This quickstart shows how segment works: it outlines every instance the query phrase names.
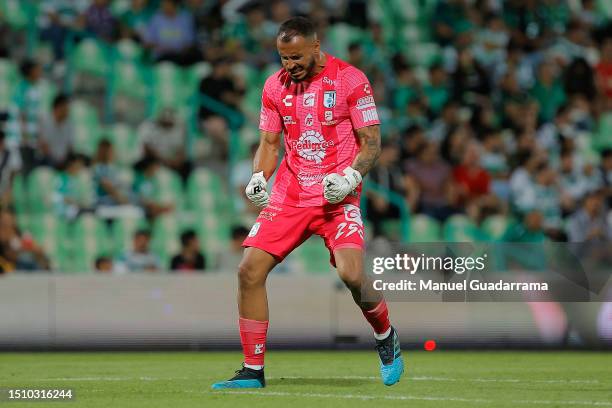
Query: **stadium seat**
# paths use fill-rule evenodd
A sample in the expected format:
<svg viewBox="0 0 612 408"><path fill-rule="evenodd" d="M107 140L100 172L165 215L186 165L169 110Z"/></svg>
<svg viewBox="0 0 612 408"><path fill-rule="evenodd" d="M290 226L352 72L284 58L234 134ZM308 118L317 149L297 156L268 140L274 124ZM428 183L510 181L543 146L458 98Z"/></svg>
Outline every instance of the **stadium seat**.
<svg viewBox="0 0 612 408"><path fill-rule="evenodd" d="M60 260L65 259L65 248L64 241L66 229L64 222L54 215L48 214L31 214L29 217L28 229L38 244L42 246L44 250L51 257L52 267L59 267Z"/></svg>
<svg viewBox="0 0 612 408"><path fill-rule="evenodd" d="M92 270L96 257L103 254L108 255L112 253L112 244L109 227L103 221L91 214L86 214L81 216L73 223L66 224L66 238L63 245L67 248L70 260L65 260L64 263L67 272L73 272L82 273Z"/></svg>
<svg viewBox="0 0 612 408"><path fill-rule="evenodd" d="M182 182L179 175L175 172L162 166L156 173L154 182L155 184L155 199L165 203L174 203L177 207L182 206L186 203L183 196Z"/></svg>
<svg viewBox="0 0 612 408"><path fill-rule="evenodd" d="M133 128L126 124L118 123L111 127L106 135L111 139L114 147L115 157L118 164L126 166L132 165L138 158L139 152L137 136Z"/></svg>
<svg viewBox="0 0 612 408"><path fill-rule="evenodd" d="M182 231L182 226L175 214L169 214L157 218L154 222L152 228L151 250L159 256L163 266L163 268L168 268L169 262L172 256L180 250L180 234Z"/></svg>
<svg viewBox="0 0 612 408"><path fill-rule="evenodd" d="M597 12L604 16L609 20L612 19L612 3L608 0L597 0L596 6Z"/></svg>
<svg viewBox="0 0 612 408"><path fill-rule="evenodd" d="M409 238L410 242L437 242L441 241L441 228L439 222L435 219L426 215L416 214L410 217L410 234Z"/></svg>
<svg viewBox="0 0 612 408"><path fill-rule="evenodd" d="M348 55L348 47L352 42L360 40L362 35L360 30L345 23L340 23L332 25L328 30L327 38L331 45L334 53L340 58L346 59Z"/></svg>
<svg viewBox="0 0 612 408"><path fill-rule="evenodd" d="M503 215L494 215L486 218L482 224L482 230L490 239L495 240L500 240L512 222L510 218Z"/></svg>
<svg viewBox="0 0 612 408"><path fill-rule="evenodd" d="M99 128L93 124L75 123L74 129L75 141L74 151L91 157L95 154L98 142L100 138L101 132Z"/></svg>
<svg viewBox="0 0 612 408"><path fill-rule="evenodd" d="M452 242L475 242L483 239L483 234L473 222L465 215L453 215L447 219L443 227L443 236L445 241Z"/></svg>
<svg viewBox="0 0 612 408"><path fill-rule="evenodd" d="M200 209L208 213L213 212L218 212L222 214L223 210L229 211L226 194L222 193L224 190L223 184L219 176L210 170L205 168L197 168L192 173L188 181L187 188L187 197L190 208L196 211Z"/></svg>
<svg viewBox="0 0 612 408"><path fill-rule="evenodd" d="M7 79L0 72L0 110L4 110L8 109L11 102L11 95L13 95L15 82Z"/></svg>
<svg viewBox="0 0 612 408"><path fill-rule="evenodd" d="M597 132L593 136L592 143L592 147L596 150L601 150L612 147L612 113L603 113L600 117L597 127Z"/></svg>
<svg viewBox="0 0 612 408"><path fill-rule="evenodd" d="M142 59L144 54L144 50L139 44L132 40L128 39L122 39L116 43L114 50L116 60L117 59L127 61L138 61Z"/></svg>
<svg viewBox="0 0 612 408"><path fill-rule="evenodd" d="M175 64L168 62L161 62L154 65L153 70L153 112L154 114L164 107L177 107L186 103L185 78L187 74Z"/></svg>
<svg viewBox="0 0 612 408"><path fill-rule="evenodd" d="M150 74L147 68L136 63L124 61L119 61L114 64L113 70L111 91L113 97L120 95L127 96L145 101L149 98L149 94Z"/></svg>
<svg viewBox="0 0 612 408"><path fill-rule="evenodd" d="M144 228L148 228L149 226L145 218L119 218L115 220L111 229L112 245L111 250L114 255L119 255L132 248L132 238L134 233L139 229Z"/></svg>
<svg viewBox="0 0 612 408"><path fill-rule="evenodd" d="M2 0L0 3L0 14L5 21L14 29L24 29L28 24L28 14L29 8L33 6L27 2L23 2L20 0Z"/></svg>
<svg viewBox="0 0 612 408"><path fill-rule="evenodd" d="M301 264L298 269L302 269L309 274L329 274L332 268L329 259L329 252L325 246L324 242L319 236L312 236L299 247L295 250L297 257L292 258L294 261L298 259Z"/></svg>
<svg viewBox="0 0 612 408"><path fill-rule="evenodd" d="M109 71L111 62L110 53L105 45L93 38L86 38L79 42L72 51L70 57L70 66L73 71L77 73L85 73L100 77L106 77Z"/></svg>
<svg viewBox="0 0 612 408"><path fill-rule="evenodd" d="M30 202L30 210L37 213L42 213L49 212L53 206L53 201L54 191L56 184L56 173L51 167L38 167L32 171L28 178L27 185Z"/></svg>
<svg viewBox="0 0 612 408"><path fill-rule="evenodd" d="M407 43L403 49L403 53L410 62L418 66L429 67L438 61L441 57L441 52L440 47L437 43L430 42L426 43L416 43L408 45Z"/></svg>

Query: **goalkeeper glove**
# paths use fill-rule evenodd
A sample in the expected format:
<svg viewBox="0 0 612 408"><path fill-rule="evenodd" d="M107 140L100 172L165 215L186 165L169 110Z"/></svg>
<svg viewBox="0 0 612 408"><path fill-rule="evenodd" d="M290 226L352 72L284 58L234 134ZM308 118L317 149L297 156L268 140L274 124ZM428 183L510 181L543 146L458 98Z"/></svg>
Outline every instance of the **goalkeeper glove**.
<svg viewBox="0 0 612 408"><path fill-rule="evenodd" d="M266 190L267 186L267 182L263 174L263 171L253 174L250 181L247 186L245 190L247 198L258 207L264 207L268 204L269 200L269 195Z"/></svg>
<svg viewBox="0 0 612 408"><path fill-rule="evenodd" d="M329 174L323 179L322 183L324 187L324 197L329 203L336 204L340 202L360 184L363 178L358 171L349 166L343 171L344 175L342 175L335 173Z"/></svg>

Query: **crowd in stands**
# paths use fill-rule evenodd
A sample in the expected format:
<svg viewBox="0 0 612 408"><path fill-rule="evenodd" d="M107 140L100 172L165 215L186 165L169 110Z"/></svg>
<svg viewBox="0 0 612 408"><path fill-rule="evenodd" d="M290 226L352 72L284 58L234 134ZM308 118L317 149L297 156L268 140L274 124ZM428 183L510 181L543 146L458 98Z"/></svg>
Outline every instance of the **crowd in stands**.
<svg viewBox="0 0 612 408"><path fill-rule="evenodd" d="M228 173L216 163L234 163L222 191L200 191L200 195L229 195L228 210L245 226L257 212L241 195L248 180L256 133L259 98L264 77L280 67L275 47L276 30L282 21L296 14L307 15L317 24L323 51L342 57L365 72L371 81L382 122L383 146L378 165L365 180L380 188L365 192L366 211L373 238L388 236L386 225L397 221L405 209L443 224L459 214L478 227L489 217L500 214L513 220L502 238L511 241L612 241L612 8L597 0L428 0L376 2L357 0L326 1L122 0L25 0L37 14L27 25L12 24L0 6L0 59L19 63L14 79L0 68L6 82L12 81L9 101L0 107L0 270L50 268L52 258L20 224L18 215L38 206L35 201L19 207L13 200L14 181L28 179L41 166L55 169L51 213L69 224L90 213L111 225L118 217L143 217L150 227L159 219L186 211L181 199L188 196L197 170L205 167L225 179ZM116 103L109 82L101 91L75 90L72 52L90 39L111 48L130 43L143 51L135 65L153 69L169 62L184 74L199 73L186 92L205 97L202 103L185 98L179 107L160 100L155 92L148 97L155 107L132 124L135 142L120 146L108 129L115 127L106 99L112 99L113 110L129 115L132 106ZM120 271L233 267L245 227L228 225L224 235L233 239L212 265L201 252L204 246L193 229L182 230L179 253L169 254L167 266L149 246L152 228L136 230L131 247L113 255L101 254L95 260L96 271ZM169 172L180 180L179 197L159 194L159 173ZM75 107L88 98L95 114L92 122L76 123ZM89 123L104 123L90 150L80 148ZM30 50L29 41L51 52L46 60ZM229 136L236 123L231 115L238 115L239 139ZM83 177L93 185L92 191L82 188ZM190 127L191 111L197 125ZM390 191L401 200L390 199Z"/></svg>

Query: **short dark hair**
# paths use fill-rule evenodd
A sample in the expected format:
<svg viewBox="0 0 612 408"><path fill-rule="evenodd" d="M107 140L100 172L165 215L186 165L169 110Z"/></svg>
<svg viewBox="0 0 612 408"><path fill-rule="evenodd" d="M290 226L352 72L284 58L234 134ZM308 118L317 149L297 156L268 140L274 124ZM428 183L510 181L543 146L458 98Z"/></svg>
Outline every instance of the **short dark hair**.
<svg viewBox="0 0 612 408"><path fill-rule="evenodd" d="M111 140L105 137L100 140L99 139L98 146L99 148L103 147L105 148L113 146Z"/></svg>
<svg viewBox="0 0 612 408"><path fill-rule="evenodd" d="M283 42L288 42L292 40L295 36L301 36L306 38L315 36L316 32L314 24L308 18L304 17L298 16L289 19L282 23L278 31L277 37Z"/></svg>
<svg viewBox="0 0 612 408"><path fill-rule="evenodd" d="M145 228L143 228L136 230L136 231L133 235L134 238L140 236L146 236L147 238L151 238L151 232L149 229Z"/></svg>
<svg viewBox="0 0 612 408"><path fill-rule="evenodd" d="M32 59L24 59L20 65L20 72L23 77L29 77L34 68L38 66L37 62Z"/></svg>
<svg viewBox="0 0 612 408"><path fill-rule="evenodd" d="M612 157L612 148L605 148L601 153L601 158L604 159L610 157Z"/></svg>
<svg viewBox="0 0 612 408"><path fill-rule="evenodd" d="M70 99L68 95L63 93L61 93L54 97L54 98L52 102L52 108L54 109L61 105L68 103Z"/></svg>
<svg viewBox="0 0 612 408"><path fill-rule="evenodd" d="M180 239L182 247L188 245L190 241L191 241L195 238L197 238L197 236L196 232L192 229L188 229L181 233Z"/></svg>

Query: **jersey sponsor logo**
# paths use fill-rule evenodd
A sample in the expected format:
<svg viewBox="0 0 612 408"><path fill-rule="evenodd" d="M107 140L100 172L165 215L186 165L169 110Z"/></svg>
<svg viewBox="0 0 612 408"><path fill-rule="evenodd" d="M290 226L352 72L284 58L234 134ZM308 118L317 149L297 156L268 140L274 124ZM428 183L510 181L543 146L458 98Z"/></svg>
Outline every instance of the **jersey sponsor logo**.
<svg viewBox="0 0 612 408"><path fill-rule="evenodd" d="M360 208L354 205L350 204L347 204L343 205L345 220L350 222L354 222L363 227L363 223L361 217Z"/></svg>
<svg viewBox="0 0 612 408"><path fill-rule="evenodd" d="M324 83L328 85L334 86L336 85L336 81L331 79L326 76L324 76L323 80L323 84Z"/></svg>
<svg viewBox="0 0 612 408"><path fill-rule="evenodd" d="M261 224L259 223L261 222L256 222L252 227L248 235L248 237L254 237L258 232Z"/></svg>
<svg viewBox="0 0 612 408"><path fill-rule="evenodd" d="M324 120L327 122L329 122L333 120L333 112L331 111L325 111L324 114Z"/></svg>
<svg viewBox="0 0 612 408"><path fill-rule="evenodd" d="M369 95L370 93L371 95L371 91L370 86L367 82L366 84L364 84L363 92Z"/></svg>
<svg viewBox="0 0 612 408"><path fill-rule="evenodd" d="M362 109L366 109L371 107L375 107L375 104L374 97L370 95L371 96L366 96L358 99L356 104L356 108L362 110Z"/></svg>
<svg viewBox="0 0 612 408"><path fill-rule="evenodd" d="M255 344L255 348L254 353L255 355L259 354L263 354L264 343L261 344Z"/></svg>
<svg viewBox="0 0 612 408"><path fill-rule="evenodd" d="M314 130L307 130L301 134L298 141L291 141L292 148L297 151L299 156L307 160L320 164L325 157L327 148L334 146L334 141L326 141L320 133Z"/></svg>
<svg viewBox="0 0 612 408"><path fill-rule="evenodd" d="M373 109L366 110L362 112L363 120L364 122L377 121L378 119L378 115L376 110L375 108Z"/></svg>
<svg viewBox="0 0 612 408"><path fill-rule="evenodd" d="M313 115L309 113L305 118L304 122L306 127L307 125L308 127L313 126L314 121L313 116Z"/></svg>
<svg viewBox="0 0 612 408"><path fill-rule="evenodd" d="M304 93L303 98L303 106L306 107L314 107L315 105L315 93Z"/></svg>
<svg viewBox="0 0 612 408"><path fill-rule="evenodd" d="M297 177L299 184L305 187L308 187L316 184L320 184L325 176L325 174L323 173L316 174L300 171L297 176Z"/></svg>
<svg viewBox="0 0 612 408"><path fill-rule="evenodd" d="M333 108L336 104L336 92L335 90L333 91L325 91L324 94L324 98L323 103L324 107L329 108Z"/></svg>
<svg viewBox="0 0 612 408"><path fill-rule="evenodd" d="M283 121L285 125L295 124L295 123L291 115L285 115L287 116L283 116Z"/></svg>
<svg viewBox="0 0 612 408"><path fill-rule="evenodd" d="M294 95L288 94L282 100L285 106L289 107L293 106L292 100Z"/></svg>

